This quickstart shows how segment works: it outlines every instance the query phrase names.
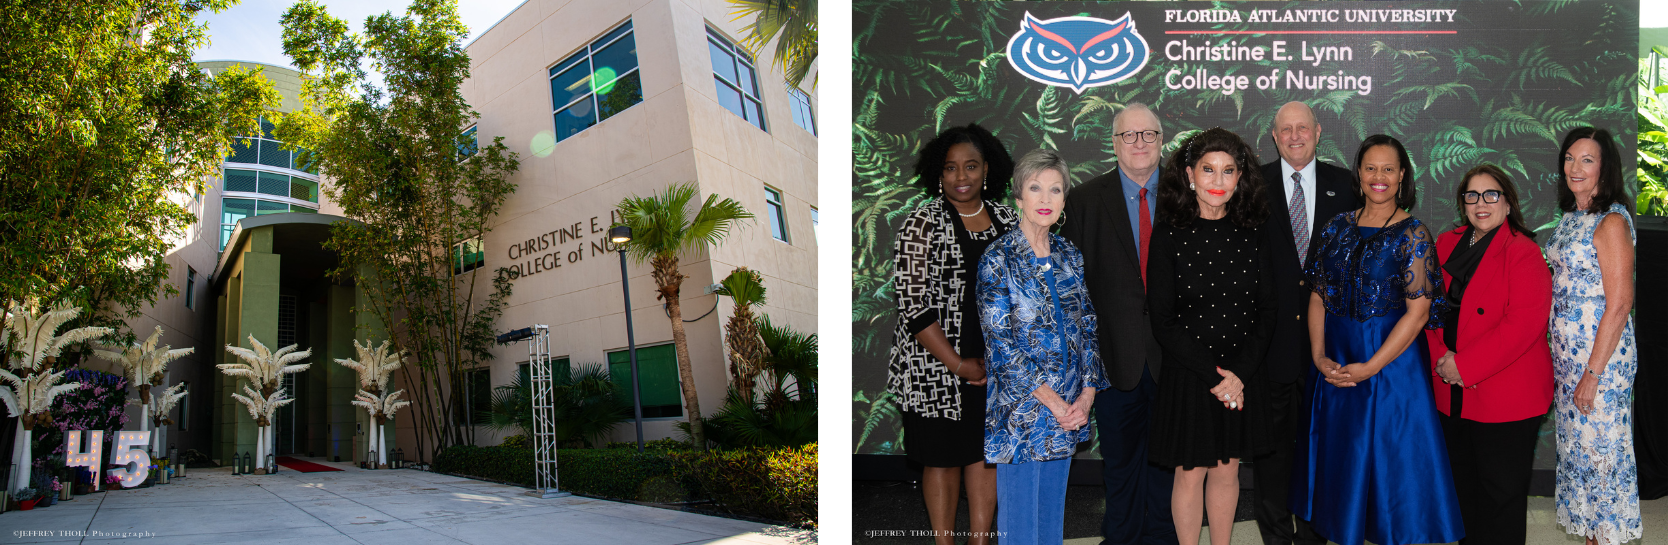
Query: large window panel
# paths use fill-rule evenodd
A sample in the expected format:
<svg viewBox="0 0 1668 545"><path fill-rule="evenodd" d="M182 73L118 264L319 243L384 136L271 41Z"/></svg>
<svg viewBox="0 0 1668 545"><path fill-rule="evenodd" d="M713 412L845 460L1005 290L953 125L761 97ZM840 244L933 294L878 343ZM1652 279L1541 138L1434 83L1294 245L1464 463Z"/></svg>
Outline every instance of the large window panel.
<svg viewBox="0 0 1668 545"><path fill-rule="evenodd" d="M289 183L290 187L289 192L289 197L310 202L318 203L318 182L296 177L289 177Z"/></svg>
<svg viewBox="0 0 1668 545"><path fill-rule="evenodd" d="M234 169L225 169L225 181L223 187L223 191L243 192L257 192L258 188L257 181L257 175L255 171Z"/></svg>
<svg viewBox="0 0 1668 545"><path fill-rule="evenodd" d="M259 149L258 140L246 138L233 138L232 153L226 160L228 162L254 164L258 163Z"/></svg>
<svg viewBox="0 0 1668 545"><path fill-rule="evenodd" d="M594 54L592 61L593 70L595 74L594 83L598 91L602 91L615 79L637 68L638 64L634 36L626 35Z"/></svg>
<svg viewBox="0 0 1668 545"><path fill-rule="evenodd" d="M712 63L716 91L721 105L762 130L767 130L763 115L762 102L752 59L748 53L709 27L708 32L709 55Z"/></svg>
<svg viewBox="0 0 1668 545"><path fill-rule="evenodd" d="M290 205L283 203L264 201L256 201L258 206L256 215L265 215L290 212Z"/></svg>
<svg viewBox="0 0 1668 545"><path fill-rule="evenodd" d="M598 104L599 108L599 119L604 120L638 103L643 100L640 72L633 72L599 88Z"/></svg>
<svg viewBox="0 0 1668 545"><path fill-rule="evenodd" d="M588 128L596 123L592 101L588 99L574 104L556 114L556 137L558 141L565 139Z"/></svg>
<svg viewBox="0 0 1668 545"><path fill-rule="evenodd" d="M784 83L790 98L794 122L812 134L816 135L815 121L810 99L805 93L791 85Z"/></svg>
<svg viewBox="0 0 1668 545"><path fill-rule="evenodd" d="M292 164L290 157L290 152L282 149L280 142L269 140L260 140L260 160L259 164L276 167L285 168L290 168Z"/></svg>
<svg viewBox="0 0 1668 545"><path fill-rule="evenodd" d="M222 212L222 224L235 224L238 220L255 215L256 201L252 199L241 199L230 198L223 199Z"/></svg>
<svg viewBox="0 0 1668 545"><path fill-rule="evenodd" d="M289 185L290 177L286 175L267 172L258 172L259 179L258 190L259 193L283 197L290 196L290 189Z"/></svg>
<svg viewBox="0 0 1668 545"><path fill-rule="evenodd" d="M571 103L575 100L588 95L590 91L590 85L591 73L588 67L582 62L580 66L575 67L552 78L551 83L553 102L558 109Z"/></svg>
<svg viewBox="0 0 1668 545"><path fill-rule="evenodd" d="M553 114L557 141L562 141L642 101L642 89L634 33L629 21L604 35L555 65L550 70Z"/></svg>

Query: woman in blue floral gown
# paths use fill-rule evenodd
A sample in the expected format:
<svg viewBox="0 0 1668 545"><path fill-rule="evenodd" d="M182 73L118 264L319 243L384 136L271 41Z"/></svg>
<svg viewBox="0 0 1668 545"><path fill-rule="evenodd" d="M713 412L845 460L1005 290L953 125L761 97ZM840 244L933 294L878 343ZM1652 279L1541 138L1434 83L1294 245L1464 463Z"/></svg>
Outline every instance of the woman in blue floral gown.
<svg viewBox="0 0 1668 545"><path fill-rule="evenodd" d="M1426 226L1403 210L1414 202L1413 173L1405 148L1390 136L1375 135L1362 142L1356 161L1365 207L1333 217L1322 232L1317 257L1308 264L1306 275L1313 288L1310 326L1315 369L1310 372L1311 426L1293 472L1292 510L1330 540L1343 545L1356 545L1367 539L1379 545L1453 542L1464 534L1443 435L1432 400L1428 349L1422 331L1427 323L1432 299L1440 292L1442 278L1432 235Z"/></svg>
<svg viewBox="0 0 1668 545"><path fill-rule="evenodd" d="M1555 378L1554 405L1558 456L1555 497L1558 523L1569 533L1585 537L1587 545L1612 545L1642 538L1642 531L1631 420L1632 384L1638 364L1630 312L1634 296L1634 233L1622 179L1620 154L1607 131L1584 127L1573 130L1564 140L1560 154L1562 182L1559 186L1559 204L1564 213L1545 249L1553 271L1553 308L1549 326Z"/></svg>

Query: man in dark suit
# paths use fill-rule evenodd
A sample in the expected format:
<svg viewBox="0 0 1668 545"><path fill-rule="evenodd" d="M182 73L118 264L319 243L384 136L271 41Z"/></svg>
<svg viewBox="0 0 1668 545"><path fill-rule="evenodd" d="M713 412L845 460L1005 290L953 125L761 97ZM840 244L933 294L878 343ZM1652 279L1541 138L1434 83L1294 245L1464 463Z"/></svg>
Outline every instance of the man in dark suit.
<svg viewBox="0 0 1668 545"><path fill-rule="evenodd" d="M1294 457L1301 442L1299 436L1308 432L1307 369L1313 365L1307 321L1311 292L1302 269L1316 254L1319 234L1334 216L1361 206L1354 176L1349 170L1315 160L1321 128L1307 104L1292 101L1279 108L1271 133L1280 158L1261 167L1264 182L1284 189L1266 191L1270 214L1263 228L1268 247L1272 248L1280 319L1258 380L1264 381L1268 395L1266 408L1272 413L1276 443L1273 453L1253 459L1253 487L1255 516L1265 545L1326 544L1305 520L1294 517L1289 508L1289 489Z"/></svg>
<svg viewBox="0 0 1668 545"><path fill-rule="evenodd" d="M1177 544L1170 508L1173 472L1148 462L1148 437L1161 360L1160 348L1152 333L1147 311L1145 287L1146 253L1156 209L1156 192L1163 135L1157 116L1145 105L1133 102L1113 118L1114 148L1118 162L1114 170L1073 188L1065 204L1059 232L1082 251L1087 290L1099 318L1098 339L1106 374L1113 387L1097 394L1094 403L1103 461L1106 507L1103 523L1103 544Z"/></svg>

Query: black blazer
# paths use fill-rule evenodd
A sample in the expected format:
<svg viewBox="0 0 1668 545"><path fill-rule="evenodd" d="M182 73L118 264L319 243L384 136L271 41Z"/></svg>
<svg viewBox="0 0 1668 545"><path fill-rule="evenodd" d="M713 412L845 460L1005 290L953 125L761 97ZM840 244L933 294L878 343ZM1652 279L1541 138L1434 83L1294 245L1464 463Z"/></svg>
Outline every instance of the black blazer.
<svg viewBox="0 0 1668 545"><path fill-rule="evenodd" d="M1115 388L1127 392L1138 385L1144 367L1148 369L1154 381L1159 380L1163 352L1152 332L1148 314L1146 290L1142 282L1136 235L1132 230L1119 172L1114 170L1072 188L1067 196L1059 234L1077 246L1084 258L1084 273L1091 302L1099 320L1097 336L1107 378ZM1157 173L1148 184L1149 189L1157 189ZM1147 198L1156 200L1156 192L1150 190Z"/></svg>
<svg viewBox="0 0 1668 545"><path fill-rule="evenodd" d="M1291 182L1282 178L1280 159L1263 165L1262 170L1269 210L1267 222L1262 230L1271 249L1278 303L1276 329L1264 363L1262 375L1272 382L1284 384L1296 381L1312 363L1307 320L1312 289L1307 284L1298 259L1284 185ZM1338 214L1359 208L1362 201L1357 191L1355 176L1348 170L1316 160L1316 195L1305 195L1314 201L1315 209L1306 263L1316 255L1319 235L1329 220Z"/></svg>

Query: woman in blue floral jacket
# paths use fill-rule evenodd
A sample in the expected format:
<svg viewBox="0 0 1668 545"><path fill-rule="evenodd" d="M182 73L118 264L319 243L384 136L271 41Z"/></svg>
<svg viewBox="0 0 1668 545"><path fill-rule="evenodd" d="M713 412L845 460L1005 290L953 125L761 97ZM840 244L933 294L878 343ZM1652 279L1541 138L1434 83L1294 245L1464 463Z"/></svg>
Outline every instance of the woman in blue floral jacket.
<svg viewBox="0 0 1668 545"><path fill-rule="evenodd" d="M1005 545L1062 542L1063 510L1070 459L1078 443L1090 440L1088 420L1096 390L1108 387L1096 341L1096 318L1084 284L1082 255L1069 241L1048 232L1061 218L1070 173L1064 160L1053 150L1034 150L1018 160L1014 173L1014 195L1020 209L1020 226L994 241L980 260L978 276L978 307L987 347L988 389L986 419L985 458L997 466L997 528Z"/></svg>

